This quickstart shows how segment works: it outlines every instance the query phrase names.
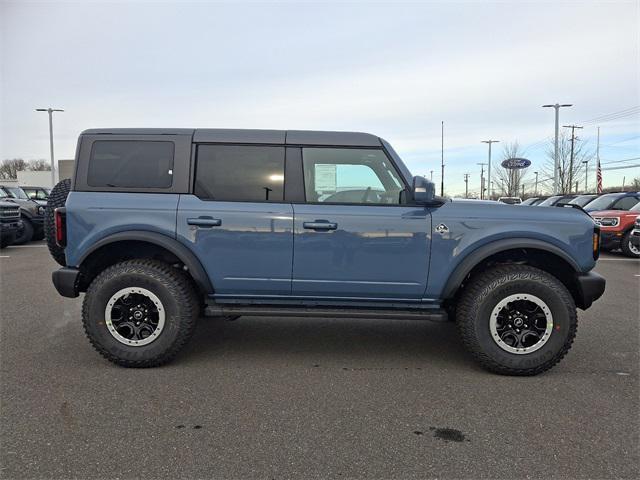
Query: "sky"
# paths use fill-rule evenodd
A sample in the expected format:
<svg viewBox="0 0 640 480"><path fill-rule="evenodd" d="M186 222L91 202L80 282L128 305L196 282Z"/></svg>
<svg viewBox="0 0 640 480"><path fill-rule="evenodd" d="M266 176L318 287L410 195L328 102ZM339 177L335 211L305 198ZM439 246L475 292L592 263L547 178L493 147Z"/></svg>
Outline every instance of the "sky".
<svg viewBox="0 0 640 480"><path fill-rule="evenodd" d="M388 139L414 174L424 174L440 184L441 125L444 121L445 190L452 195L464 192L464 173L470 173L470 191L479 190L481 162L487 162L486 138L502 141L493 146L493 165L502 160L502 145L517 140L532 163L525 182L533 182L533 170L545 179L546 150L554 132L553 109L541 108L544 103L572 103L574 107L561 109L561 125L584 125L578 135L595 151L597 126L601 127L600 149L605 187L640 176L640 107L640 78L640 1L461 2L231 2L37 2L0 0L0 158L49 159L47 114L33 112L42 107L64 108L54 119L56 159L73 158L79 132L97 127L167 127L301 129L366 131ZM610 171L606 168L637 166Z"/></svg>

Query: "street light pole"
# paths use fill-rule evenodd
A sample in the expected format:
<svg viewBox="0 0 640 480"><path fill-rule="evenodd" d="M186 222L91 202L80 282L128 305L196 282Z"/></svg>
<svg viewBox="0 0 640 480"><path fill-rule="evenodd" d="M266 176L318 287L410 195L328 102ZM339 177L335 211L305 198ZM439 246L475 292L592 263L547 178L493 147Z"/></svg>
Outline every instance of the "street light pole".
<svg viewBox="0 0 640 480"><path fill-rule="evenodd" d="M487 143L489 147L488 154L488 171L487 175L489 180L489 189L488 194L490 200L492 196L491 187L491 147L492 143L499 143L499 141L497 140L486 140L481 142L482 143Z"/></svg>
<svg viewBox="0 0 640 480"><path fill-rule="evenodd" d="M562 107L571 107L573 104L549 104L541 106L545 108L553 107L555 110L555 130L554 153L554 174L553 191L554 195L558 195L558 178L559 160L558 156L559 146L559 109Z"/></svg>
<svg viewBox="0 0 640 480"><path fill-rule="evenodd" d="M64 109L53 109L49 107L45 109L41 108L35 111L42 112L47 112L49 119L49 128L50 146L51 168L51 176L52 188L56 185L55 176L54 150L53 133L53 112L64 112Z"/></svg>
<svg viewBox="0 0 640 480"><path fill-rule="evenodd" d="M537 170L535 173L534 171L535 177L535 181L534 196L537 196L538 180L538 176L539 172Z"/></svg>

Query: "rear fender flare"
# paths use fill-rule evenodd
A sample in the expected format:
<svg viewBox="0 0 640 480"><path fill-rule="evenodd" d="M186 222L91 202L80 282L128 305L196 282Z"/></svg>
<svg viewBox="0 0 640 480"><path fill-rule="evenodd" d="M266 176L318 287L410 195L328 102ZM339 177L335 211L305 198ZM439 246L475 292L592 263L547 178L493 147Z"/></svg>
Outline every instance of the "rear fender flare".
<svg viewBox="0 0 640 480"><path fill-rule="evenodd" d="M210 280L206 272L198 258L185 246L175 239L161 233L145 231L127 231L113 234L102 239L97 242L83 254L78 263L79 266L93 253L102 247L116 242L125 241L138 241L151 243L165 249L175 255L187 268L192 277L201 291L206 294L212 294L214 290Z"/></svg>

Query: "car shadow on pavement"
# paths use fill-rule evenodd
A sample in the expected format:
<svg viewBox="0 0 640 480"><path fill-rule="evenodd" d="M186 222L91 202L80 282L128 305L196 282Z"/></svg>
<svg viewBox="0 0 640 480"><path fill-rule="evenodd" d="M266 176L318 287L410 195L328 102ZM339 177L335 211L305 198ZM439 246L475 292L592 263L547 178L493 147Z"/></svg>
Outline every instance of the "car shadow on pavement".
<svg viewBox="0 0 640 480"><path fill-rule="evenodd" d="M180 363L194 363L216 361L224 357L225 362L232 358L235 366L240 366L245 362L255 366L256 360L269 364L284 363L312 367L320 363L356 368L371 365L389 365L414 368L438 364L448 368L462 365L473 370L479 370L471 358L464 350L453 322L440 323L425 321L416 321L348 319L288 318L262 317L242 317L234 321L227 321L217 318L201 318L191 341L176 361Z"/></svg>

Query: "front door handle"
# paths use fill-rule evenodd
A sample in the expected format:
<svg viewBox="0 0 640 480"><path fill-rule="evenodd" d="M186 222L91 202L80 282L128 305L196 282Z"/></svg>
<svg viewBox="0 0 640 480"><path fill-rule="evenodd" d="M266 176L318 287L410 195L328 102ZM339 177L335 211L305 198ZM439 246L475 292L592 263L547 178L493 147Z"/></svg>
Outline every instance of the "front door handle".
<svg viewBox="0 0 640 480"><path fill-rule="evenodd" d="M330 222L324 221L315 221L313 222L303 222L303 226L305 229L320 230L337 230L337 223Z"/></svg>
<svg viewBox="0 0 640 480"><path fill-rule="evenodd" d="M197 218L187 218L187 224L190 225L207 228L212 227L221 226L222 222L221 219L215 219L211 217L206 217L202 216Z"/></svg>

